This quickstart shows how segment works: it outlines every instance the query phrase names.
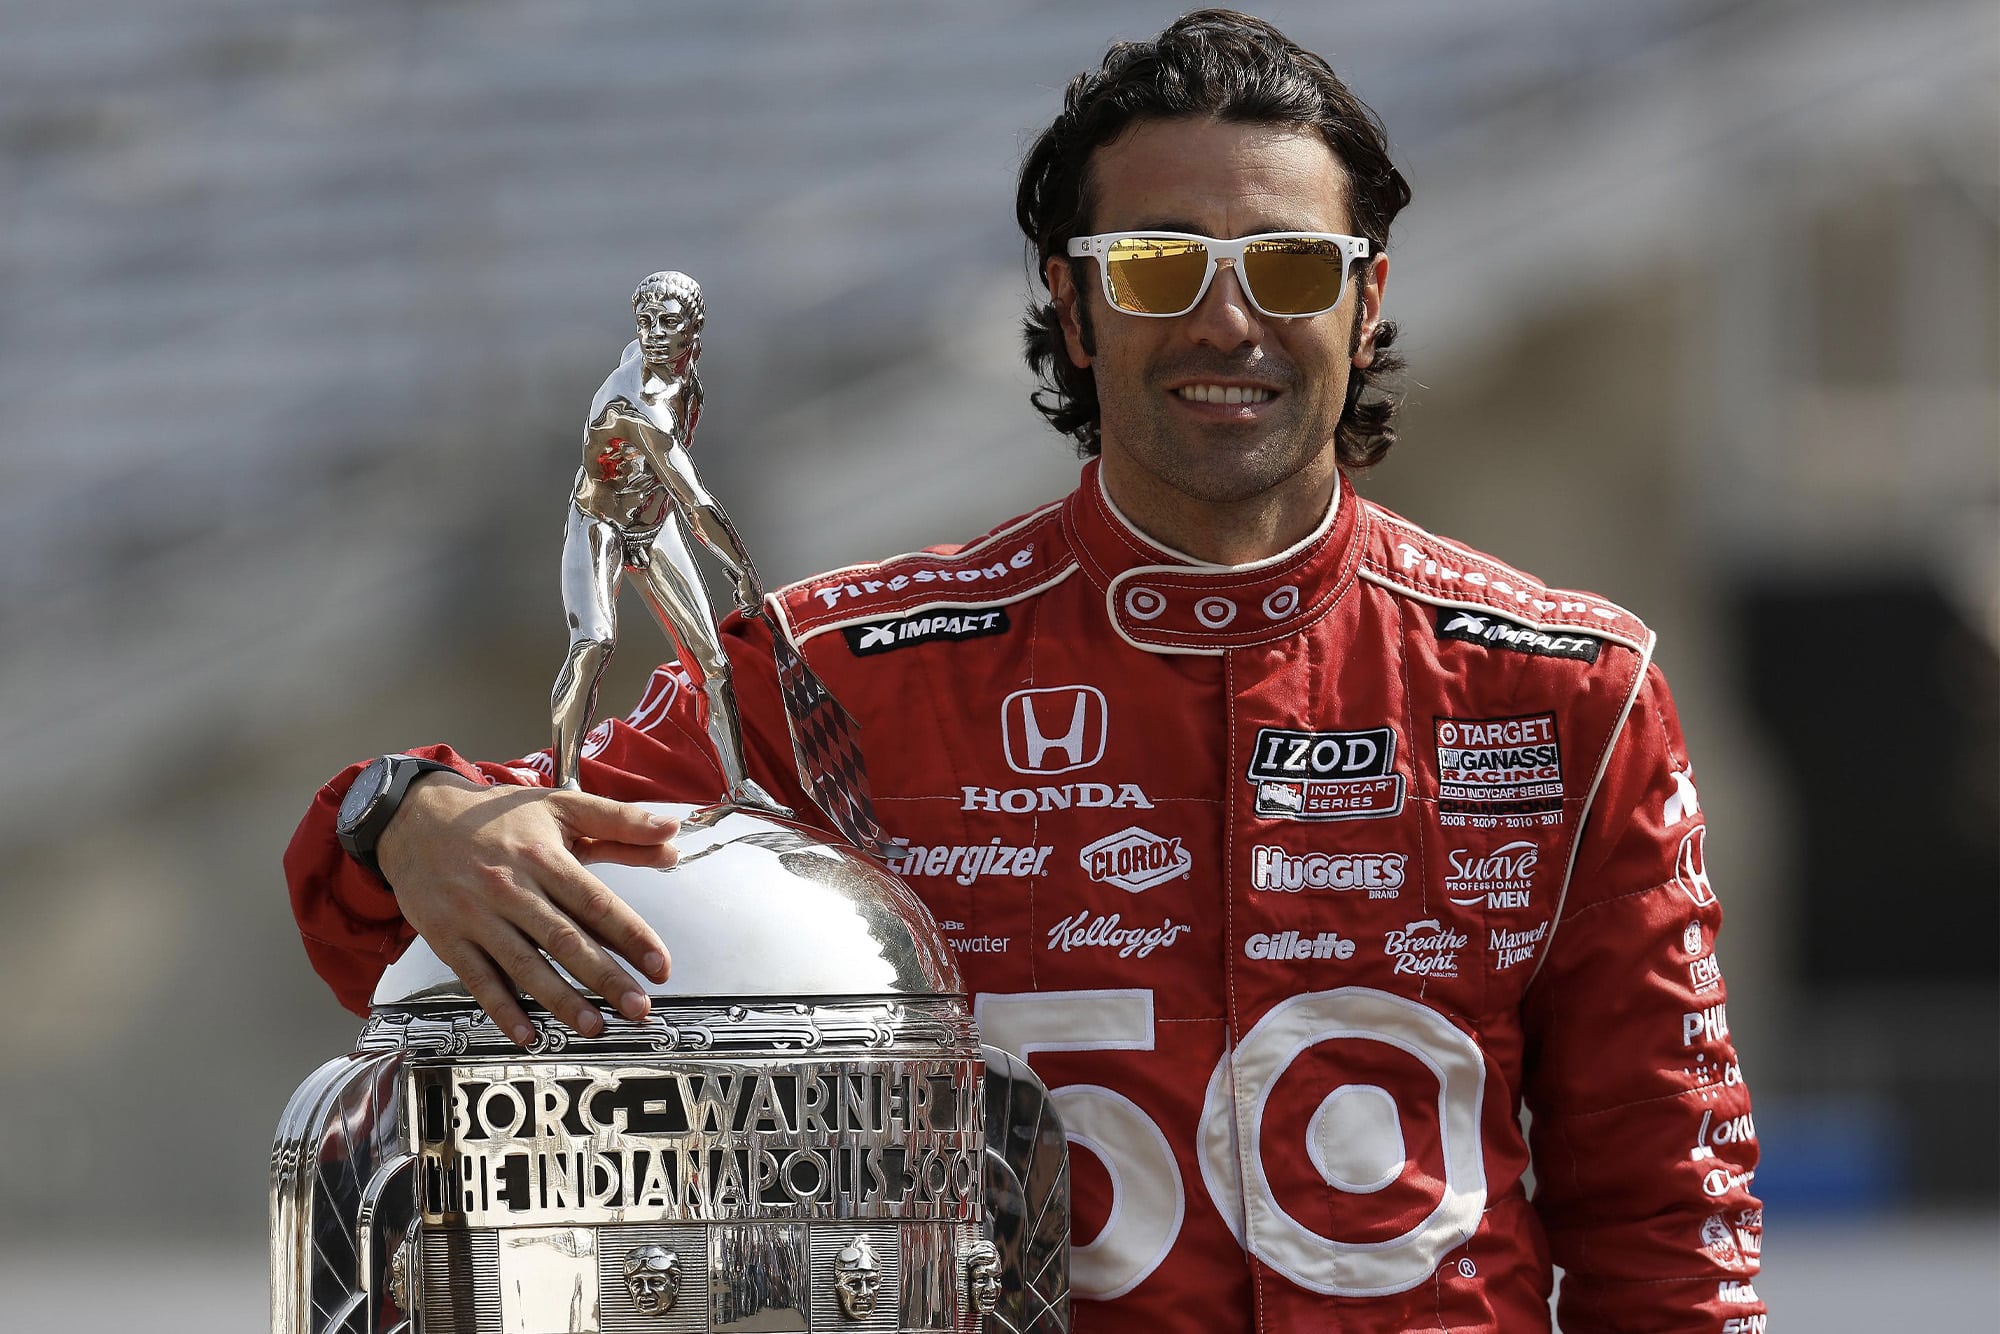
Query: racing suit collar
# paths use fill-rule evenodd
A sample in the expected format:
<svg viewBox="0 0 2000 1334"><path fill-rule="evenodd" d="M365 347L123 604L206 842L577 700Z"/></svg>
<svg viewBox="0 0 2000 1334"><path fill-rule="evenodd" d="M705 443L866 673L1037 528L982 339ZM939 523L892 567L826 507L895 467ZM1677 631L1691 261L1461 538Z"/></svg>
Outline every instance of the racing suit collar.
<svg viewBox="0 0 2000 1334"><path fill-rule="evenodd" d="M1234 567L1202 561L1172 549L1142 534L1117 508L1103 488L1098 461L1092 460L1063 508L1063 527L1086 575L1104 595L1108 617L1119 634L1133 645L1153 652L1214 654L1294 636L1326 613L1353 583L1360 545L1361 507L1338 480L1327 514L1313 532L1295 546L1263 560Z"/></svg>

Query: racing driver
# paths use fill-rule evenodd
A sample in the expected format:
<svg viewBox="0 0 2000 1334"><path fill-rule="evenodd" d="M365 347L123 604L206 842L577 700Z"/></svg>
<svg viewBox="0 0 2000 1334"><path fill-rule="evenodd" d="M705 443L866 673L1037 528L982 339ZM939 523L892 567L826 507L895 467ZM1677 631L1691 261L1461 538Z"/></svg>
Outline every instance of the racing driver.
<svg viewBox="0 0 2000 1334"><path fill-rule="evenodd" d="M1409 196L1378 122L1321 60L1255 18L1202 10L1077 77L1024 164L1017 209L1048 293L1027 324L1039 408L1089 456L1075 491L976 540L835 571L770 595L771 618L862 723L878 813L903 847L895 863L953 942L986 1041L1031 1055L1075 1139L1075 1326L1080 1331L1547 1331L1554 1270L1563 1330L1761 1332L1755 1125L1728 1029L1698 791L1649 630L1596 594L1559 590L1362 500L1347 480L1391 446L1393 326L1382 322L1389 226ZM674 823L627 803L719 795L702 700L670 663L582 761L583 793L554 791L547 758L477 764L440 745L374 765L393 814L362 847L337 839L337 812L361 765L321 789L286 856L294 907L313 965L356 1012L387 962L421 932L504 1030L530 1038L522 995L587 1035L607 1019L550 968L544 949L628 1019L648 1008L612 955L661 980L669 948L577 863L578 854L670 865ZM764 620L727 623L754 779L802 814Z"/></svg>

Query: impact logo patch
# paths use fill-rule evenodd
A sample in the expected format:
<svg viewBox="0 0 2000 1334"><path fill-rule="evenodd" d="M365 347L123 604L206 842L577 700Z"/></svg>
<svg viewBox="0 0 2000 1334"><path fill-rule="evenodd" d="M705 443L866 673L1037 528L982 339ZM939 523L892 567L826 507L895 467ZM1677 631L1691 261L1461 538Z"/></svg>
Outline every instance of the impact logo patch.
<svg viewBox="0 0 2000 1334"><path fill-rule="evenodd" d="M1513 718L1475 720L1440 718L1434 720L1440 813L1449 815L1526 816L1560 813L1564 789L1560 750L1554 714L1544 713Z"/></svg>
<svg viewBox="0 0 2000 1334"><path fill-rule="evenodd" d="M1402 811L1405 779L1394 771L1395 733L1389 726L1349 731L1315 732L1273 728L1259 728L1247 774L1255 794L1255 812L1262 817L1312 821L1390 817Z"/></svg>
<svg viewBox="0 0 2000 1334"><path fill-rule="evenodd" d="M959 641L1007 633L1011 627L1005 608L932 608L900 618L843 627L842 631L854 656L868 656L937 641Z"/></svg>
<svg viewBox="0 0 2000 1334"><path fill-rule="evenodd" d="M1456 640L1538 656L1573 659L1594 663L1599 656L1600 641L1588 635L1547 632L1529 627L1485 611L1474 612L1460 608L1438 608L1436 616L1437 638Z"/></svg>

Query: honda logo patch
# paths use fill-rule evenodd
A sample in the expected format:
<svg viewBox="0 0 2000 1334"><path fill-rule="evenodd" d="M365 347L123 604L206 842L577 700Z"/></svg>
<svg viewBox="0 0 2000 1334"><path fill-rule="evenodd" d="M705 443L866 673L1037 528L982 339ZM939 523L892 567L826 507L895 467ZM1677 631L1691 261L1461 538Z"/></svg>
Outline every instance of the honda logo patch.
<svg viewBox="0 0 2000 1334"><path fill-rule="evenodd" d="M1003 740L1006 762L1013 771L1026 774L1057 774L1090 767L1103 758L1108 734L1108 707L1101 691L1091 686L1075 685L1016 691L1003 701Z"/></svg>

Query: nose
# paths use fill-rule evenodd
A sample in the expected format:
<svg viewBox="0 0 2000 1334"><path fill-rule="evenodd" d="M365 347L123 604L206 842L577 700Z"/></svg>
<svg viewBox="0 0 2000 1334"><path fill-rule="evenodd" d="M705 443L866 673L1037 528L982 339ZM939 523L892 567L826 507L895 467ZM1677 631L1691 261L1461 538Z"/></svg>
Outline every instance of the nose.
<svg viewBox="0 0 2000 1334"><path fill-rule="evenodd" d="M1186 335L1192 343L1229 350L1257 343L1261 337L1261 323L1240 282L1234 259L1217 260L1218 271L1195 308L1184 317Z"/></svg>

